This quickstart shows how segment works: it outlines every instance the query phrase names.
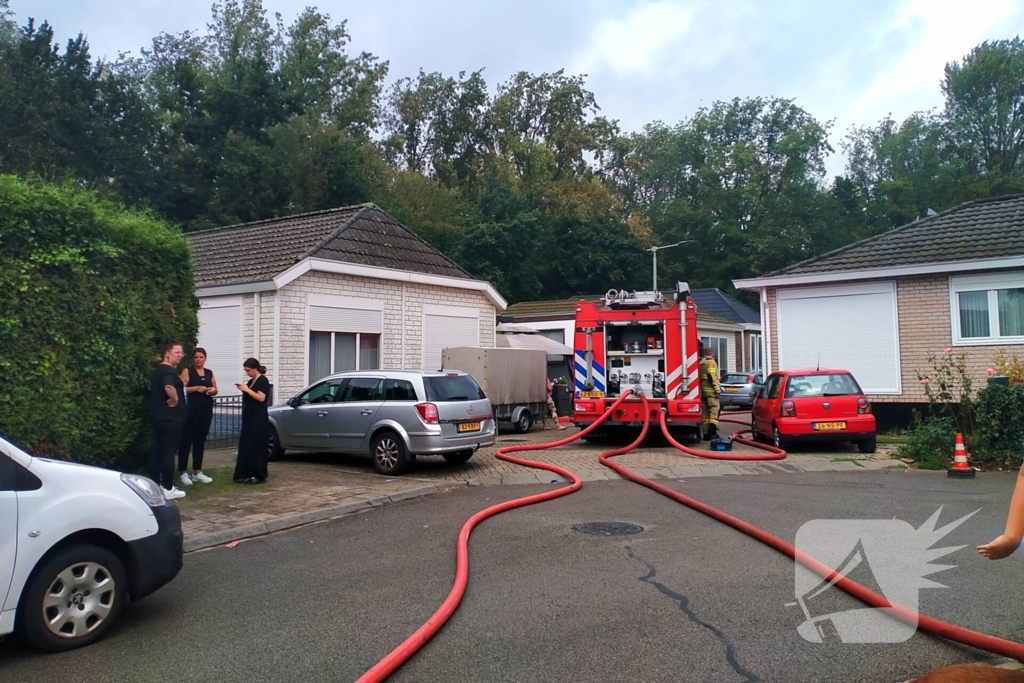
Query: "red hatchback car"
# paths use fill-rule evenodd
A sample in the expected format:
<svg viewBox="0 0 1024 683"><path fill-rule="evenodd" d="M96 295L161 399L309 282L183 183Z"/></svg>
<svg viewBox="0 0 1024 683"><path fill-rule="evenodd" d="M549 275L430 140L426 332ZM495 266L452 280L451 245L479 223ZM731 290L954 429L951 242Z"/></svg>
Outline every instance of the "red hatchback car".
<svg viewBox="0 0 1024 683"><path fill-rule="evenodd" d="M850 372L838 369L779 370L770 375L755 400L752 410L752 431L756 440L771 440L777 448L788 449L794 442L822 442L853 441L862 453L873 453L876 448L876 422L869 403L860 387Z"/></svg>

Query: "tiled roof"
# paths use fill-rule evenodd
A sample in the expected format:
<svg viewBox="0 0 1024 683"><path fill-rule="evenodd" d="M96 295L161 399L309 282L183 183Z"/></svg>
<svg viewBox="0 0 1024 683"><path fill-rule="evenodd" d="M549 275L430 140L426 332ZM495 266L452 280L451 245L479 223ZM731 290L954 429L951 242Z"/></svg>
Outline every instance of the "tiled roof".
<svg viewBox="0 0 1024 683"><path fill-rule="evenodd" d="M519 302L508 307L501 315L512 317L514 321L527 320L531 318L548 317L563 317L569 320L575 316L577 302L581 299L597 302L602 300L603 296L584 296L567 299ZM736 323L705 310L701 309L698 304L697 319L707 323L728 325Z"/></svg>
<svg viewBox="0 0 1024 683"><path fill-rule="evenodd" d="M456 278L473 279L471 275L375 205L366 204L211 229L185 234L191 245L196 266L195 283L198 288L270 280L296 263L310 257Z"/></svg>
<svg viewBox="0 0 1024 683"><path fill-rule="evenodd" d="M959 261L982 260L1024 255L1024 195L1014 195L970 202L819 256L768 274L763 277L839 272Z"/></svg>
<svg viewBox="0 0 1024 683"><path fill-rule="evenodd" d="M691 290L691 295L699 310L711 313L726 320L739 324L760 324L760 314L719 289L714 288Z"/></svg>

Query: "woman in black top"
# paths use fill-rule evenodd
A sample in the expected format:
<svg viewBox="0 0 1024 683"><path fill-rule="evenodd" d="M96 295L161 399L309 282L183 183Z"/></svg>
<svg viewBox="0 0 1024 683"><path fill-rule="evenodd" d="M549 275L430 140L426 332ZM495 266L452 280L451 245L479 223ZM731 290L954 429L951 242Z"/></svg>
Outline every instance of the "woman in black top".
<svg viewBox="0 0 1024 683"><path fill-rule="evenodd" d="M267 460L269 440L268 400L271 386L265 375L266 369L254 358L249 358L243 364L245 373L251 378L248 383L235 383L239 390L243 393L242 424L237 460L233 479L236 483L257 484L265 483L267 476Z"/></svg>
<svg viewBox="0 0 1024 683"><path fill-rule="evenodd" d="M217 393L217 384L213 372L205 367L207 356L205 349L196 347L192 356L193 364L182 371L181 378L185 385L187 409L187 416L178 453L178 466L181 482L185 485L191 485L195 482L211 483L213 479L202 473L202 467L205 443L211 425L213 413L213 398ZM189 452L191 448L193 463L193 473L191 478L187 471Z"/></svg>

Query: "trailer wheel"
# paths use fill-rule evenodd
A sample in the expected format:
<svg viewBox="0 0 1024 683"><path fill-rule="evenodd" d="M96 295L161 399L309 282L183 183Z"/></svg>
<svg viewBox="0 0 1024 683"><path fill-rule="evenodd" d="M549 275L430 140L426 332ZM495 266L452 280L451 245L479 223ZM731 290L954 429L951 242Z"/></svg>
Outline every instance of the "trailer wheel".
<svg viewBox="0 0 1024 683"><path fill-rule="evenodd" d="M530 411L524 408L521 413L519 419L514 424L514 429L516 433L527 433L533 424L533 417Z"/></svg>

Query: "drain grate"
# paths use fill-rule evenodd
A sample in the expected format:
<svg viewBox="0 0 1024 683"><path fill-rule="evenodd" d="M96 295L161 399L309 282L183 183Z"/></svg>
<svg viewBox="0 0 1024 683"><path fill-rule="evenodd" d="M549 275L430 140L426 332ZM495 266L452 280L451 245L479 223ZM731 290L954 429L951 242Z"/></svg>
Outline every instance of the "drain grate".
<svg viewBox="0 0 1024 683"><path fill-rule="evenodd" d="M605 536L612 536L631 535L640 533L645 529L638 525L622 522L592 522L575 525L571 528L575 531L592 535Z"/></svg>

